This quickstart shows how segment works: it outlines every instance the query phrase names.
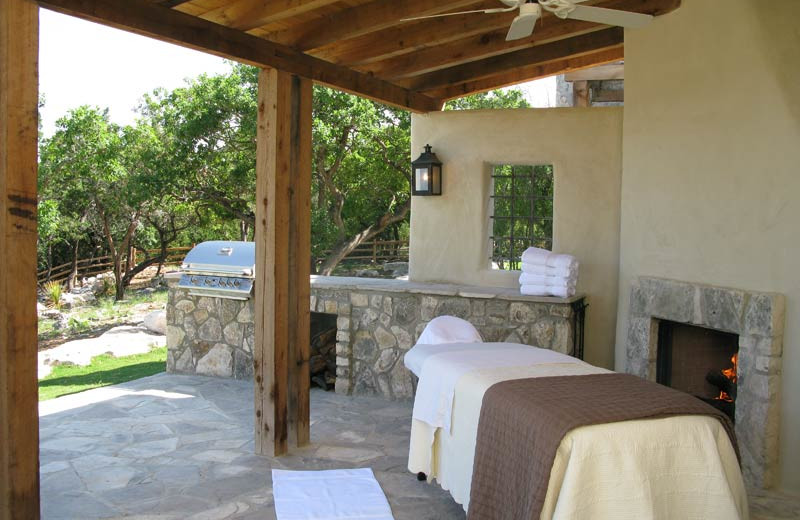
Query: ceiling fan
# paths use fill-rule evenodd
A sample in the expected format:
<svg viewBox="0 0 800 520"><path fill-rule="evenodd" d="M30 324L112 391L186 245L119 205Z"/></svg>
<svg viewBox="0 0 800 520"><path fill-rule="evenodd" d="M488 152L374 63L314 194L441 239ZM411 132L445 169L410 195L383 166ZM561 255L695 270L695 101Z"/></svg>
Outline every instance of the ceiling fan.
<svg viewBox="0 0 800 520"><path fill-rule="evenodd" d="M541 17L543 10L549 11L561 19L573 19L637 29L652 20L653 16L647 14L597 7L577 5L588 0L499 0L508 7L504 8L465 11L410 18L401 21L406 21L473 13L479 13L490 14L514 11L518 9L519 13L512 22L506 37L506 41L521 39L532 35L537 20Z"/></svg>

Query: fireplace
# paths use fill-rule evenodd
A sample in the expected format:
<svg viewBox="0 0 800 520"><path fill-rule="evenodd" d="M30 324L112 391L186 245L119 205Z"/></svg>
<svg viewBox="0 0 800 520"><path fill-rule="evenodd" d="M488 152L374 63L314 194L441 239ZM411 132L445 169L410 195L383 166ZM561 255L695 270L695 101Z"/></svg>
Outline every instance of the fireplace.
<svg viewBox="0 0 800 520"><path fill-rule="evenodd" d="M647 379L663 383L713 401L721 390L734 395L731 404L741 456L742 467L746 483L755 488L768 488L774 485L778 469L780 410L779 405L785 301L783 295L650 277L640 277L631 287L625 341L626 371ZM735 388L719 378L724 370L736 376ZM737 355L735 371L730 358ZM709 371L715 384L708 382Z"/></svg>
<svg viewBox="0 0 800 520"><path fill-rule="evenodd" d="M735 422L735 408L737 373L736 364L738 358L739 338L737 334L666 320L659 320L656 368L656 382L693 395L727 414Z"/></svg>

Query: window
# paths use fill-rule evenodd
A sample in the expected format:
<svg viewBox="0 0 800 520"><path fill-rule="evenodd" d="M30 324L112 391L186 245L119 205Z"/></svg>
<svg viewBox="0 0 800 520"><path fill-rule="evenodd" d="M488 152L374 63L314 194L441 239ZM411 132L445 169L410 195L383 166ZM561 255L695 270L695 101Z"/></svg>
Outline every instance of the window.
<svg viewBox="0 0 800 520"><path fill-rule="evenodd" d="M493 269L512 270L521 269L521 253L530 246L546 249L552 249L553 223L553 190L554 182L552 165L509 165L493 165L491 174L490 217L490 236L491 260Z"/></svg>

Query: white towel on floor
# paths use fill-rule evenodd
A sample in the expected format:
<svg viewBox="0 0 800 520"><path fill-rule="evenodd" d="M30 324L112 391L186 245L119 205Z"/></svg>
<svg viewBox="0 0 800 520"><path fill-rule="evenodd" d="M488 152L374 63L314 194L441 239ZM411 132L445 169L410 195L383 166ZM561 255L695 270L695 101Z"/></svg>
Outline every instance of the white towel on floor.
<svg viewBox="0 0 800 520"><path fill-rule="evenodd" d="M536 285L562 287L575 286L577 282L577 274L566 277L562 276L550 276L534 274L523 272L519 278L520 285Z"/></svg>
<svg viewBox="0 0 800 520"><path fill-rule="evenodd" d="M577 261L574 256L566 254L558 254L539 248L530 247L524 251L521 258L522 262L534 265L539 265L558 268L571 268L576 267Z"/></svg>
<svg viewBox="0 0 800 520"><path fill-rule="evenodd" d="M539 296L554 296L564 298L574 296L575 292L575 286L569 286L559 287L555 286L533 285L521 285L520 289L520 293L524 295Z"/></svg>
<svg viewBox="0 0 800 520"><path fill-rule="evenodd" d="M313 471L302 471L272 470L274 500L277 520L393 520L391 509L385 495L370 468L356 469Z"/></svg>

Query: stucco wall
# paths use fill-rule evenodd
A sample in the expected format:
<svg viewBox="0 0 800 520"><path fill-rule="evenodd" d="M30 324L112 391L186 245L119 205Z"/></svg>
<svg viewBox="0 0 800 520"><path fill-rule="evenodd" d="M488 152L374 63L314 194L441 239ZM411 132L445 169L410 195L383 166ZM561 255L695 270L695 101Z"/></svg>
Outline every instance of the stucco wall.
<svg viewBox="0 0 800 520"><path fill-rule="evenodd" d="M766 3L749 0L686 0L679 10L658 19L646 29L626 31L625 82L621 234L620 299L617 327L616 363L619 370L624 362L624 340L631 282L641 274L751 290L780 292L786 296L781 431L782 487L800 492L800 366L800 111L800 1L774 0Z"/></svg>
<svg viewBox="0 0 800 520"><path fill-rule="evenodd" d="M554 251L575 254L581 263L578 291L587 294L586 358L590 363L612 367L618 280L622 108L449 111L412 116L412 155L417 156L428 142L443 163L443 195L439 197L414 197L412 203L410 258L410 280L431 281L486 286L518 287L518 272L491 271L488 258L490 165L505 163L528 164L553 164L555 180L554 195Z"/></svg>

